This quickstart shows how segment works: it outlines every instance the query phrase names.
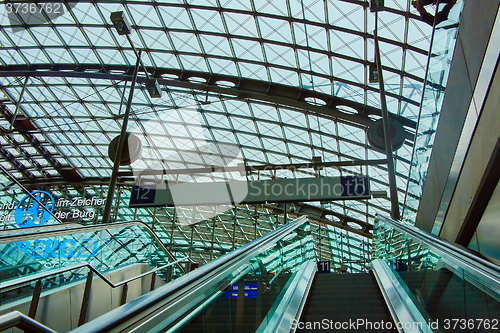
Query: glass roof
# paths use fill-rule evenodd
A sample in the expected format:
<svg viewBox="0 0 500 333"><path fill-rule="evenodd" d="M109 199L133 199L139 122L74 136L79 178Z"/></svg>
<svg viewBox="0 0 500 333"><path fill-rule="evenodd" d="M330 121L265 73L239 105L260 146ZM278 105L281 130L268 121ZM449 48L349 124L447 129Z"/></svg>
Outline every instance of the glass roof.
<svg viewBox="0 0 500 333"><path fill-rule="evenodd" d="M41 25L39 16L28 13L7 14L7 7L0 5L0 87L2 91L1 145L2 165L29 189L50 189L55 197L67 199L84 195L104 197L112 168L108 153L109 142L119 135L136 54L126 37L118 35L110 20L111 12L123 11L133 27L130 39L136 50L142 50L138 84L133 95L130 130L143 135L143 155L130 167L121 167L116 220L138 219L156 223L166 242L179 251L186 251L192 236L200 261L205 261L274 228L283 216L275 207L256 206L179 208L175 217L173 208L128 209L131 181L125 175L136 168L161 168L166 170L209 167L213 156L197 148L199 142L235 145L239 150L238 160L248 165L307 163L316 155L328 162L383 159L385 155L371 148L366 139L367 124L379 118L376 113L361 117L356 107L380 108L378 83L368 83L368 66L374 59L373 31L376 17L369 10L368 2L355 0L262 0L108 1L64 1L64 14ZM407 120L407 141L396 153L397 186L401 208L406 195L417 201L419 195L407 191L416 130L414 124L418 121L433 29L422 21L408 0L385 0L385 10L378 13L379 37L388 109L393 114ZM342 260L346 245L352 261L361 260L370 239L327 223L338 219L331 215L313 228L320 256ZM310 205L371 224L376 213L390 214L390 202L386 197L373 199L314 203ZM364 174L371 176L371 191L389 191L385 165L325 168L319 172L321 176ZM248 179L315 177L314 169L251 172ZM68 187L57 170L62 166L73 166L85 178L82 184ZM144 65L150 76L161 78L162 98L151 98L145 85ZM4 188L0 200L4 203L21 199L12 194L17 187L3 174L0 181ZM171 222L180 216L197 216L197 228ZM24 133L11 124L16 117L18 121L27 118L34 129ZM327 96L347 101L331 112ZM217 174L208 174L194 181L219 180ZM409 205L405 212L416 212L416 205ZM166 175L167 180L180 180L178 175ZM306 97L293 97L296 92L305 93ZM86 219L74 218L77 222L90 223ZM353 270L363 269L358 262Z"/></svg>

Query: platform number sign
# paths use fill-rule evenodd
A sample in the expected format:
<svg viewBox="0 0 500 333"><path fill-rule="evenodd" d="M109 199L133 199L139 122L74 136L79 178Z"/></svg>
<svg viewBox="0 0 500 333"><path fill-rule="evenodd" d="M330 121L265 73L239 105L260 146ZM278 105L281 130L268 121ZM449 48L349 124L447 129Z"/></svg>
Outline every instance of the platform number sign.
<svg viewBox="0 0 500 333"><path fill-rule="evenodd" d="M130 202L129 207L139 207L143 206L145 207L149 207L155 203L156 191L155 186L147 186L141 185L143 186L133 186L131 193Z"/></svg>
<svg viewBox="0 0 500 333"><path fill-rule="evenodd" d="M329 261L318 261L317 264L318 273L330 273L331 262Z"/></svg>

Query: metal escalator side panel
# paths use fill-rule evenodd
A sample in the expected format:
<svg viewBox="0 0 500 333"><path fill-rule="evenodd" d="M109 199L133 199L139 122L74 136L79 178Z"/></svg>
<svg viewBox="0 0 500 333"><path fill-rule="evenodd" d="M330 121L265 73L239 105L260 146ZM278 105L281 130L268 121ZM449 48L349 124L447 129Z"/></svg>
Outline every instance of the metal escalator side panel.
<svg viewBox="0 0 500 333"><path fill-rule="evenodd" d="M302 265L301 269L297 271L287 285L280 294L267 315L265 320L262 323L256 333L285 332L296 332L292 327L293 320L297 321L300 317L308 296L316 270L316 264L312 261L308 261Z"/></svg>
<svg viewBox="0 0 500 333"><path fill-rule="evenodd" d="M282 239L303 225L308 223L307 217L303 217L285 225L225 255L220 257L164 286L100 317L71 332L122 332L167 331L180 320L182 316L187 315L198 305L203 302L203 298L210 298L219 290L226 288L231 281L242 273L253 258L273 247ZM201 293L203 297L198 297Z"/></svg>
<svg viewBox="0 0 500 333"><path fill-rule="evenodd" d="M477 280L481 288L486 288L488 294L496 299L500 299L500 262L483 256L476 252L453 243L434 235L428 233L409 224L393 220L385 216L377 215L376 223L374 229L374 237L381 231L379 236L383 237L385 233L397 233L414 242L420 245L424 254L422 258L426 258L430 262L445 264L451 270L459 276L464 276L466 280L474 284ZM393 259L393 255L387 252L377 256L388 260ZM390 250L392 246L391 239L385 239L384 247ZM436 263L433 267L429 267L426 269L437 269Z"/></svg>
<svg viewBox="0 0 500 333"><path fill-rule="evenodd" d="M399 332L433 332L426 321L424 317L407 292L407 287L403 285L403 282L398 279L395 274L385 262L379 259L377 259L371 262L375 278L393 319Z"/></svg>

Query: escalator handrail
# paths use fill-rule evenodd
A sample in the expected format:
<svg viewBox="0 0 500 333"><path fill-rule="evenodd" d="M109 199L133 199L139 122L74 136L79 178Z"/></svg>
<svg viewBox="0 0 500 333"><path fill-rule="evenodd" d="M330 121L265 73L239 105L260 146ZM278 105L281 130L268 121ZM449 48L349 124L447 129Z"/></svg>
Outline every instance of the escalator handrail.
<svg viewBox="0 0 500 333"><path fill-rule="evenodd" d="M0 236L13 235L17 234L21 234L29 232L33 230L36 232L38 232L42 230L56 230L61 228L62 227L77 227L84 226L84 224L75 222L69 222L67 223L62 223L47 225L30 227L18 228L4 229L0 230Z"/></svg>
<svg viewBox="0 0 500 333"><path fill-rule="evenodd" d="M312 285L317 270L317 266L315 262L311 260L302 264L298 271L291 277L292 279L289 283L281 292L277 300L270 309L267 315L267 319L263 320L256 333L296 332L292 326L293 320L298 320L300 317Z"/></svg>
<svg viewBox="0 0 500 333"><path fill-rule="evenodd" d="M384 260L376 259L371 262L371 264L376 281L384 298L384 299L399 332L417 333L432 332L425 319L411 299L409 299L404 287ZM408 328L407 325L400 325L403 323L413 323Z"/></svg>
<svg viewBox="0 0 500 333"><path fill-rule="evenodd" d="M483 257L478 253L473 253L471 250L461 247L457 244L453 244L442 238L426 232L412 225L399 221L394 220L385 216L377 215L376 221L380 220L406 235L410 237L417 242L431 249L445 259L454 263L463 269L469 268L488 279L491 279L500 288L500 266Z"/></svg>
<svg viewBox="0 0 500 333"><path fill-rule="evenodd" d="M90 332L108 332L123 325L135 323L146 317L163 306L168 306L168 304L161 305L160 302L168 302L170 296L177 292L181 293L174 295L176 299L182 298L182 295L188 294L193 294L193 290L197 290L197 285L203 283L214 285L223 285L225 281L225 273L229 274L235 266L246 260L252 256L256 256L269 246L276 243L303 224L308 221L307 216L303 216L249 243L202 266L198 269L189 273L158 289L142 296L118 308L111 311L72 331L73 333ZM183 313L189 313L190 308Z"/></svg>
<svg viewBox="0 0 500 333"><path fill-rule="evenodd" d="M125 284L153 273L157 271L182 262L189 258L185 257L178 260L156 268L125 280L123 280L115 284L107 278L90 264L82 264L56 270L52 270L44 273L36 274L6 282L2 282L0 286L0 292L5 289L11 289L16 287L22 285L32 282L36 280L47 278L52 276L56 276L63 273L79 269L86 267L93 272L101 279L112 288L116 288Z"/></svg>
<svg viewBox="0 0 500 333"><path fill-rule="evenodd" d="M83 226L52 230L51 227L48 231L45 226L29 228L34 231L28 233L9 235L0 235L0 244L16 242L26 240L31 240L43 238L61 236L71 234L89 232L103 230L107 230L113 228L122 228L130 226L138 226L144 229L152 238L157 244L160 249L165 252L171 261L175 261L176 259L169 249L167 248L153 230L145 223L141 221L129 221L127 222L122 222L106 223L95 225ZM186 273L185 269L179 263L178 267L183 274Z"/></svg>
<svg viewBox="0 0 500 333"><path fill-rule="evenodd" d="M35 333L58 333L29 317L18 311L13 311L0 316L0 331L3 331L13 327L16 327L26 332Z"/></svg>

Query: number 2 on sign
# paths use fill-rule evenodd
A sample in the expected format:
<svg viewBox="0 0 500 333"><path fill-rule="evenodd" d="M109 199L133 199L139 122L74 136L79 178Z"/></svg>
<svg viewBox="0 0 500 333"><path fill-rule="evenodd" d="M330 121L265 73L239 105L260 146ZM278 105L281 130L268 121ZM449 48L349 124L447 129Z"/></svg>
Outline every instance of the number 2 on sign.
<svg viewBox="0 0 500 333"><path fill-rule="evenodd" d="M147 200L150 198L147 196L151 189L148 187L138 187L137 189L136 187L137 193L136 199L139 200ZM141 196L140 194L141 190L144 190L144 192Z"/></svg>

